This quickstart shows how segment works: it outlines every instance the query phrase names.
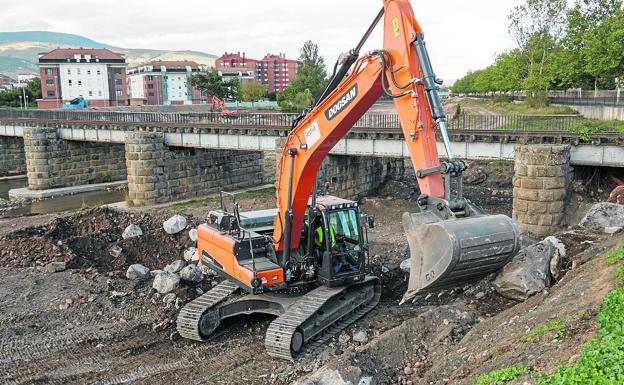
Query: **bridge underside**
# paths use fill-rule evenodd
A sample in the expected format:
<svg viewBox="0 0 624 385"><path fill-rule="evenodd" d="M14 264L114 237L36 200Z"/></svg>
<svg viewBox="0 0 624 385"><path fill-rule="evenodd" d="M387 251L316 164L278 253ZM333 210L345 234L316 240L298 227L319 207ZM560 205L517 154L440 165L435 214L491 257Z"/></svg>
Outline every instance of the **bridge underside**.
<svg viewBox="0 0 624 385"><path fill-rule="evenodd" d="M235 190L274 181L276 158L281 152L280 145L288 131L283 129L200 128L160 127L114 123L101 125L85 124L37 124L21 121L3 121L0 127L0 175L28 172L28 184L31 189L43 189L128 179L128 200L135 205L150 204L204 195L223 190ZM330 182L334 193L351 198L367 195L376 190L388 176L402 174L404 161L409 156L402 134L387 130L372 131L355 129L336 145L323 165L319 175L320 183ZM456 131L452 132L454 150L459 157L466 159L491 159L514 160L517 151L515 146L530 143L548 143L552 145L569 142L569 165L624 167L624 143L621 136L597 138L593 144L578 144L572 135L565 132L531 135L486 130L469 134ZM443 155L443 147L439 142L439 152Z"/></svg>

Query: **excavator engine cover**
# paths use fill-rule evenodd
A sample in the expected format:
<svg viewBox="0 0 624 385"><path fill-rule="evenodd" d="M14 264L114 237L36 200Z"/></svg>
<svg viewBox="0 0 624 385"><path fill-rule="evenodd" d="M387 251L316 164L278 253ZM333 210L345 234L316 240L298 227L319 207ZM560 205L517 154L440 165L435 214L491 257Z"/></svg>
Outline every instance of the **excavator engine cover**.
<svg viewBox="0 0 624 385"><path fill-rule="evenodd" d="M419 292L453 286L485 276L498 270L518 253L520 246L520 230L512 219L504 215L474 215L466 217L456 217L451 215L447 220L432 210L425 210L418 213L403 213L403 224L410 250L411 265L408 290L403 299L403 303L412 298Z"/></svg>

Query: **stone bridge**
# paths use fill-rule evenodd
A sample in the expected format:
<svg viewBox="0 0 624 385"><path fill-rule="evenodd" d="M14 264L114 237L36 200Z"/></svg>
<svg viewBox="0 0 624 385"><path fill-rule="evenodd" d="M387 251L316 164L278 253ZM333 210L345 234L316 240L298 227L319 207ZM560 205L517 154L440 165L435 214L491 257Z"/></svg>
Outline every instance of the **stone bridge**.
<svg viewBox="0 0 624 385"><path fill-rule="evenodd" d="M294 114L242 113L235 117L226 117L216 113L158 113L94 111L14 111L0 110L0 175L27 172L29 189L37 190L128 179L129 200L136 205L150 204L208 194L222 189L229 190L244 188L272 181L275 174L276 157L290 128ZM389 175L402 172L406 169L404 160L409 157L397 115L370 115L363 117L345 138L337 144L322 167L319 178L332 182L336 193L351 197L358 197L374 191ZM624 139L621 133L607 132L593 135L591 144L582 144L578 134L561 128L545 130L511 129L489 117L451 120L450 132L456 154L464 159L514 159L514 145L537 143L570 144L570 164L577 165L624 167ZM443 154L443 147L439 142L439 152Z"/></svg>

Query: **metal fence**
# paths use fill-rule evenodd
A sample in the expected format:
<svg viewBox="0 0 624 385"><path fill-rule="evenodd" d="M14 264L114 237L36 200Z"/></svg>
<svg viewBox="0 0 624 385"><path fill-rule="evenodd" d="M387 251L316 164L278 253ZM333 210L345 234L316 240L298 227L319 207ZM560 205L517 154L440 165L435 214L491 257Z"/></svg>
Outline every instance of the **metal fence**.
<svg viewBox="0 0 624 385"><path fill-rule="evenodd" d="M297 114L273 113L240 113L235 116L226 116L219 113L196 113L192 112L176 113L100 111L94 110L79 111L59 110L0 110L0 118L17 119L29 119L45 121L76 121L110 123L135 123L152 124L165 123L185 125L202 124L208 124L220 127L279 128L289 128ZM455 116L449 116L448 121L449 130L493 130L526 131L577 131L590 128L595 131L608 132L624 132L624 122L591 121L578 115L476 115L462 114ZM380 129L396 131L401 129L400 120L398 114L365 114L354 126L354 128Z"/></svg>
<svg viewBox="0 0 624 385"><path fill-rule="evenodd" d="M590 97L586 98L564 97L549 97L549 103L553 104L576 105L586 105L609 106L620 106L624 107L624 96L620 98L616 97Z"/></svg>
<svg viewBox="0 0 624 385"><path fill-rule="evenodd" d="M588 97L580 97L569 94L565 96L549 96L547 101L551 104L576 105L615 106L624 107L624 94L620 97L614 95L610 96ZM469 94L468 97L482 99L490 99L497 96L504 96L510 101L526 101L526 95L508 94Z"/></svg>

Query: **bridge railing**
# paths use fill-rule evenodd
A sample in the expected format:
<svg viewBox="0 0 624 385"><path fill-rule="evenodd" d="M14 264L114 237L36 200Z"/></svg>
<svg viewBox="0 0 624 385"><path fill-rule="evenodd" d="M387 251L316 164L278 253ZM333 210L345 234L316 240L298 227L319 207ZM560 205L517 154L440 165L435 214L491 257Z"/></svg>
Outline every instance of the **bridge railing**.
<svg viewBox="0 0 624 385"><path fill-rule="evenodd" d="M186 112L182 113L162 112L130 112L87 110L76 111L66 110L14 110L0 109L0 118L19 119L29 119L47 121L77 121L111 123L119 122L128 123L168 123L185 125L202 124L214 124L220 127L279 128L289 128L297 114L275 113L240 113L234 116L227 116L220 113L200 112ZM565 131L580 132L587 130L605 132L624 132L624 122L594 121L588 120L579 115L478 115L462 114L448 117L448 126L450 130L491 130L528 131ZM401 130L400 120L398 114L374 114L365 114L353 127L357 128L393 130Z"/></svg>

